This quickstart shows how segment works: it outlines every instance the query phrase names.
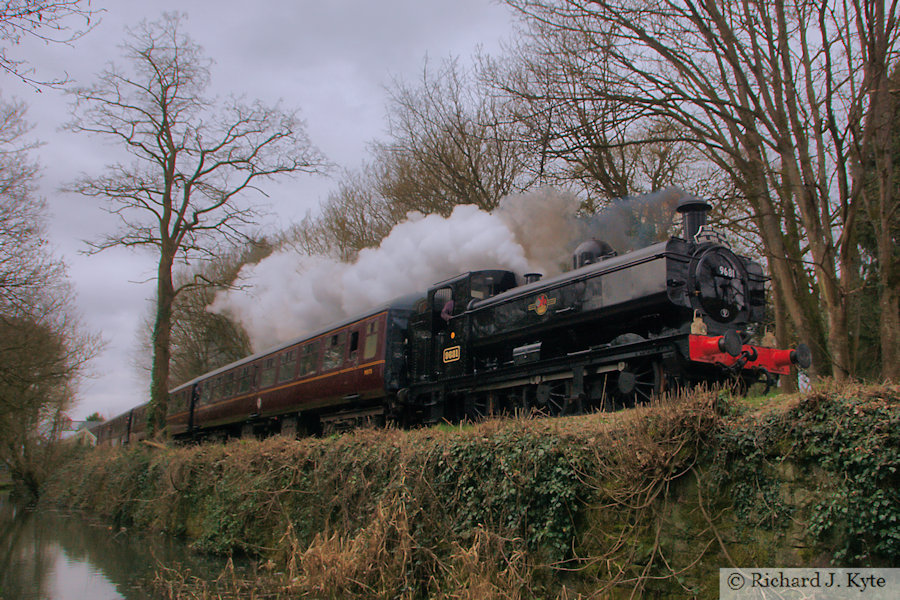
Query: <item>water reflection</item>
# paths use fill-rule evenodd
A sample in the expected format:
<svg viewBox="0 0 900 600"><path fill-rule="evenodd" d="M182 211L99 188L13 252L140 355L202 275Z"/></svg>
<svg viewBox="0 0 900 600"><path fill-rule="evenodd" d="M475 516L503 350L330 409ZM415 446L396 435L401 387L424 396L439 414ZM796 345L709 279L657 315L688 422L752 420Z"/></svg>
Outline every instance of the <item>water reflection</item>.
<svg viewBox="0 0 900 600"><path fill-rule="evenodd" d="M161 535L149 535L136 532L116 532L100 522L85 518L77 514L68 514L49 509L29 510L20 508L0 497L0 600L150 600L145 587L160 566L185 565L195 575L214 577L224 568L224 560L193 554L183 543Z"/></svg>

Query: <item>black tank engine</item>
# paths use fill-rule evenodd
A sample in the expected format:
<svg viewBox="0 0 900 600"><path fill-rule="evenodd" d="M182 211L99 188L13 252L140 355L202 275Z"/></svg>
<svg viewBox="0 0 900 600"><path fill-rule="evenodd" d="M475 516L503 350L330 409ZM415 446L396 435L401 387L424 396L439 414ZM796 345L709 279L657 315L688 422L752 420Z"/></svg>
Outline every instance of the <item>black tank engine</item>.
<svg viewBox="0 0 900 600"><path fill-rule="evenodd" d="M433 286L410 321L411 381L403 403L409 422L470 418L512 409L537 409L554 415L631 404L675 387L734 380L745 386L761 378L771 385L777 375L789 373L792 364L809 367L809 350L803 345L792 351L748 344L750 326L763 320L765 304L765 276L759 264L733 253L723 242L723 238L706 227L707 203L690 197L678 206L684 217L684 235L619 256L607 243L593 239L575 249L572 272L516 286L514 274L503 271L473 271Z"/></svg>

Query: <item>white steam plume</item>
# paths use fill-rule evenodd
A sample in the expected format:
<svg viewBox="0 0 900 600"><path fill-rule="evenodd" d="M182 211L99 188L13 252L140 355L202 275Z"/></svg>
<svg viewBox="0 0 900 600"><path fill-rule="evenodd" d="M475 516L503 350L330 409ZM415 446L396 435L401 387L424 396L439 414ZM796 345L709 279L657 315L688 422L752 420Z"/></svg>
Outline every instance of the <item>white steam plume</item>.
<svg viewBox="0 0 900 600"><path fill-rule="evenodd" d="M549 188L545 188L524 194L504 198L494 213L506 224L523 247L531 269L547 276L555 275L567 268L571 261L571 255L576 246L591 235L585 230L583 221L577 218L579 200L572 194L559 192Z"/></svg>
<svg viewBox="0 0 900 600"><path fill-rule="evenodd" d="M288 249L279 251L257 264L244 267L239 276L244 288L218 294L209 310L233 316L246 328L256 351L311 332L405 294L424 293L432 284L464 272L482 269L506 269L517 273L538 272L551 277L570 265L571 253L579 243L595 235L607 239L621 252L636 247L628 237L635 224L620 218L623 214L643 213L649 207L663 206L669 219L674 208L673 193L657 194L617 202L608 211L584 220L577 217L579 202L574 195L545 189L506 198L492 215L469 205L458 206L448 218L412 213L392 230L378 248L362 250L353 264L324 257L310 256Z"/></svg>
<svg viewBox="0 0 900 600"><path fill-rule="evenodd" d="M530 270L524 250L506 224L498 217L484 212L471 205L457 206L449 218L412 214L386 237L378 248L362 250L356 261L350 264L323 257L306 256L291 250L279 251L259 263L242 268L240 279L247 288L218 294L210 309L237 318L249 333L254 349L258 350L326 326L335 321L362 312L401 295L424 291L434 283L465 271L492 268L507 269L521 274Z"/></svg>

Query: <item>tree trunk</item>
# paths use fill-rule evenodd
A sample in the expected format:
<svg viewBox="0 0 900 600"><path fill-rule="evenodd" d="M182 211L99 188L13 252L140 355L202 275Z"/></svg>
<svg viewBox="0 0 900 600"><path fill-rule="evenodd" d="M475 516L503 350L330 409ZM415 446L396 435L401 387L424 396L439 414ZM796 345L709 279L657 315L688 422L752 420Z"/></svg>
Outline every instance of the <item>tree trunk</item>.
<svg viewBox="0 0 900 600"><path fill-rule="evenodd" d="M875 234L881 286L879 301L880 313L880 340L882 375L887 380L900 381L900 361L897 356L900 345L900 268L897 263L895 241L896 229L899 221L896 179L896 166L899 162L894 160L894 153L897 149L896 138L897 129L895 124L900 108L896 94L891 93L892 83L885 64L879 62L875 77L879 82L870 104L874 105L872 119L874 150L878 186L876 207L869 207L869 214L876 214L877 218L873 225Z"/></svg>
<svg viewBox="0 0 900 600"><path fill-rule="evenodd" d="M782 348L787 347L791 342L790 338L793 334L789 327L785 312L784 303L779 287L773 287L772 300L774 308L774 312L775 334L778 347ZM798 391L796 372L792 371L791 376L781 378L780 383L781 390L786 393L792 393Z"/></svg>
<svg viewBox="0 0 900 600"><path fill-rule="evenodd" d="M778 210L769 194L761 159L754 149L759 147L760 141L752 139L752 134L741 139L748 160L737 167L735 183L753 207L754 221L760 234L773 282L773 290L783 312L783 320L790 323L797 338L810 346L814 360L810 372L814 377L827 375L831 372L824 325L820 313L815 310L815 299L810 293L811 288L801 268L799 244L800 234L795 227L786 227L782 224L789 219L788 215ZM786 338L787 332L780 327L776 334L779 343L789 347L797 341Z"/></svg>
<svg viewBox="0 0 900 600"><path fill-rule="evenodd" d="M174 253L164 248L159 261L157 283L157 300L156 317L152 337L152 345L153 351L151 377L150 404L148 412L148 434L152 436L165 431L168 396L169 373L171 349L170 345L172 325L172 309L175 297L172 275Z"/></svg>
<svg viewBox="0 0 900 600"><path fill-rule="evenodd" d="M882 375L884 379L896 382L900 381L900 358L898 358L898 348L900 348L900 294L895 286L889 285L889 282L885 282L880 299L880 330Z"/></svg>

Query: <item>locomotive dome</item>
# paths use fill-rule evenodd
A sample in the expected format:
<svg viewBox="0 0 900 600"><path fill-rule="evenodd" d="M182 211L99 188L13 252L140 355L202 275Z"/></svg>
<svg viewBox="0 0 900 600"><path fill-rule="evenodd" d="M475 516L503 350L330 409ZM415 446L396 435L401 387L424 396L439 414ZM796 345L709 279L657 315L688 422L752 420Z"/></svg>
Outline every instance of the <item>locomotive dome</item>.
<svg viewBox="0 0 900 600"><path fill-rule="evenodd" d="M606 242L598 239L591 239L580 244L575 250L573 254L573 269L577 269L587 265L595 263L599 261L617 254L615 250Z"/></svg>

